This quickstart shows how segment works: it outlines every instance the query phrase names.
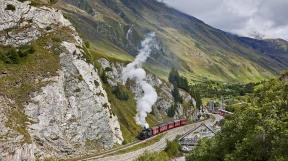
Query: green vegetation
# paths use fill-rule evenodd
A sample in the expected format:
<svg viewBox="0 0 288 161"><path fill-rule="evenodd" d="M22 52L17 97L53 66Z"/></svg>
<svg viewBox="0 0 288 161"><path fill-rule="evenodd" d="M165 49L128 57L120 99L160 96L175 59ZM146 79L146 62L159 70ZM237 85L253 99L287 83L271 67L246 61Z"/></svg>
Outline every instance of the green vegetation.
<svg viewBox="0 0 288 161"><path fill-rule="evenodd" d="M61 43L62 41L62 39L58 37L52 37L51 39L55 42Z"/></svg>
<svg viewBox="0 0 288 161"><path fill-rule="evenodd" d="M52 29L52 27L51 26L47 26L45 29L48 31Z"/></svg>
<svg viewBox="0 0 288 161"><path fill-rule="evenodd" d="M164 152L153 152L145 151L142 155L135 159L135 161L168 161L170 160L166 153Z"/></svg>
<svg viewBox="0 0 288 161"><path fill-rule="evenodd" d="M192 17L185 15L154 1L146 1L142 2L122 0L120 4L115 1L99 1L87 0L73 1L69 0L66 5L66 15L78 30L85 40L90 41L90 48L101 54L104 58L112 58L122 61L131 61L137 54L140 43L144 38L148 31L152 31L156 32L157 42L159 45L159 50L155 49L144 65L145 69L162 79L167 80L171 68L176 68L190 83L204 82L208 80L218 80L224 82L232 82L239 83L256 82L271 78L280 71L287 69L288 65L287 48L287 42L283 41L279 42L264 40L256 40L240 37L215 29ZM72 4L79 9L89 14L74 14L74 7L67 7ZM97 5L97 17L93 19L90 17L95 15L95 11ZM280 53L277 55L273 54L269 55L259 53ZM128 34L128 31L133 31ZM266 65L269 61L269 66Z"/></svg>
<svg viewBox="0 0 288 161"><path fill-rule="evenodd" d="M184 77L179 75L178 71L176 69L172 68L169 74L169 75L168 79L170 83L171 83L175 86L180 88L186 91L187 92L189 92L188 83L187 79Z"/></svg>
<svg viewBox="0 0 288 161"><path fill-rule="evenodd" d="M31 138L26 128L28 124L33 124L33 121L29 120L29 119L25 113L25 105L27 105L27 102L31 102L31 94L34 92L39 92L43 86L46 86L50 81L42 81L46 78L50 78L59 74L57 72L60 68L59 52L63 52L59 48L59 44L52 41L50 37L54 37L57 33L61 32L60 37L64 36L68 39L70 38L67 33L70 29L64 28L59 30L55 33L50 33L46 35L42 35L37 41L32 41L30 45L21 45L18 47L9 46L5 46L1 45L0 48L1 55L0 66L1 75L0 78L0 95L6 99L13 100L9 105L10 109L3 109L8 119L5 123L5 125L17 133L23 135L23 140L22 144L27 143L31 143ZM10 60L6 59L6 62L2 60L3 57L11 59ZM51 46L51 48L47 49L46 46Z"/></svg>
<svg viewBox="0 0 288 161"><path fill-rule="evenodd" d="M182 156L182 154L179 150L181 147L181 145L179 144L177 139L175 139L172 141L166 140L167 145L164 150L165 151L157 152L150 152L146 151L140 156L135 160L137 161L168 161L173 158L177 157Z"/></svg>
<svg viewBox="0 0 288 161"><path fill-rule="evenodd" d="M44 5L39 1L35 0L31 0L31 3L28 5L35 6L36 7Z"/></svg>
<svg viewBox="0 0 288 161"><path fill-rule="evenodd" d="M90 48L90 44L89 41L85 40L87 41L84 41L85 46L86 48Z"/></svg>
<svg viewBox="0 0 288 161"><path fill-rule="evenodd" d="M174 85L173 87L172 94L172 95L176 104L178 101L179 103L183 103L183 99L179 92L179 91L178 87Z"/></svg>
<svg viewBox="0 0 288 161"><path fill-rule="evenodd" d="M122 89L124 88L121 88L121 85L117 85L119 86L115 86L113 91L111 92L120 100L125 100L125 101L129 99L129 97L127 93L128 92Z"/></svg>
<svg viewBox="0 0 288 161"><path fill-rule="evenodd" d="M58 0L50 0L50 3L53 4L57 3Z"/></svg>
<svg viewBox="0 0 288 161"><path fill-rule="evenodd" d="M265 161L273 160L278 161L287 160L288 156L287 150L288 144L288 134L287 136L288 126L288 84L287 80L283 81L282 77L288 77L288 73L283 73L280 79L273 79L269 81L263 82L261 87L260 87L251 95L245 108L242 108L241 112L239 112L226 118L222 127L221 132L211 139L203 139L196 147L186 159L188 161L204 161L208 160L212 161L231 160L240 161L244 160Z"/></svg>
<svg viewBox="0 0 288 161"><path fill-rule="evenodd" d="M151 145L159 141L163 138L164 134L160 134L158 135L154 138L150 140L144 142L128 148L121 150L120 150L116 152L111 154L112 155L124 154L125 153L138 150Z"/></svg>
<svg viewBox="0 0 288 161"><path fill-rule="evenodd" d="M16 10L15 6L11 4L7 4L6 8L5 9L5 10L9 10L14 11Z"/></svg>
<svg viewBox="0 0 288 161"><path fill-rule="evenodd" d="M23 59L30 54L33 54L35 51L34 47L30 45L21 45L20 47L16 48L12 46L4 46L0 45L0 60L7 64L19 64L21 60L22 59Z"/></svg>
<svg viewBox="0 0 288 161"><path fill-rule="evenodd" d="M169 117L174 117L174 116L176 112L177 107L174 103L173 105L170 106L172 107L169 107L167 114Z"/></svg>
<svg viewBox="0 0 288 161"><path fill-rule="evenodd" d="M200 94L197 89L192 86L189 86L188 83L187 79L184 77L179 75L178 71L176 69L172 68L169 74L169 76L168 78L169 82L173 84L172 96L173 96L175 103L180 102L178 103L183 103L183 99L180 94L178 88L180 88L187 92L194 98L196 102L196 106L199 108L202 104L202 102ZM169 114L170 112L169 116L172 116L173 118L176 108L177 107L171 107L168 112ZM174 106L176 106L175 104Z"/></svg>
<svg viewBox="0 0 288 161"><path fill-rule="evenodd" d="M228 83L218 82L210 80L207 81L203 82L202 82L192 86L192 88L200 92L203 96L203 97L210 98L222 98L220 97L227 98L232 97L243 96L245 95L253 92L255 86L259 85L259 83L255 83L251 82L246 84L241 84L237 83L237 84Z"/></svg>
<svg viewBox="0 0 288 161"><path fill-rule="evenodd" d="M181 145L179 143L177 138L172 141L166 140L167 145L166 146L164 150L167 154L170 157L168 158L173 158L177 157L182 156L182 154L179 150L181 149Z"/></svg>

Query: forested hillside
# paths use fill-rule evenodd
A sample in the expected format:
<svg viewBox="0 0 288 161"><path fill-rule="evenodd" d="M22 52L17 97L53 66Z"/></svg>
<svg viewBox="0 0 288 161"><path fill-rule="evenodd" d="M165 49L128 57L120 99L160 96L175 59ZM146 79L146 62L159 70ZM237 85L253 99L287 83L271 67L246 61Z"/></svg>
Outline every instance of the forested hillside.
<svg viewBox="0 0 288 161"><path fill-rule="evenodd" d="M249 160L258 161L273 161L280 160L282 161L287 160L288 156L287 150L288 144L288 80L287 82L288 74L288 70L278 79L274 79L262 83L259 89L257 89L249 99L247 107L243 108L234 115L230 115L226 117L220 133L211 139L202 139L200 142L188 157L186 157L187 161L233 161L245 161Z"/></svg>

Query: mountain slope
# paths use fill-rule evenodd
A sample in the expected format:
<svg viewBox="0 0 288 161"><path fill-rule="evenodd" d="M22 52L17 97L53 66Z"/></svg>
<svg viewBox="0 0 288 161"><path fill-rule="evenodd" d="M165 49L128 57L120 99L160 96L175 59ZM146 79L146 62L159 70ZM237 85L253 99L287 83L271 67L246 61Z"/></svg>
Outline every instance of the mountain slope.
<svg viewBox="0 0 288 161"><path fill-rule="evenodd" d="M124 61L131 61L136 54L139 47L140 42L148 32L156 32L157 38L160 48L159 50L155 50L148 62L146 69L164 79L166 79L171 67L175 67L187 77L194 80L213 79L223 81L235 81L239 82L258 81L275 75L288 68L288 57L287 42L283 40L257 40L238 36L224 32L207 25L201 21L195 18L182 13L154 0L135 0L131 1L127 0L81 0L79 3L75 0L60 0L58 5L83 36L83 38L90 41L94 49L99 52L102 56L111 57Z"/></svg>

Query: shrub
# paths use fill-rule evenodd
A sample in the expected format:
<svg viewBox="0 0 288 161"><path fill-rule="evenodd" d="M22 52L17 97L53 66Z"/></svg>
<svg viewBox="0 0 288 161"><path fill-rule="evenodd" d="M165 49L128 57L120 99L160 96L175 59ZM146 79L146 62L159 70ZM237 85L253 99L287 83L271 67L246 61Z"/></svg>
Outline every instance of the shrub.
<svg viewBox="0 0 288 161"><path fill-rule="evenodd" d="M122 145L128 144L126 143L128 142L124 139L122 143Z"/></svg>
<svg viewBox="0 0 288 161"><path fill-rule="evenodd" d="M50 0L50 3L53 4L57 3L57 0Z"/></svg>
<svg viewBox="0 0 288 161"><path fill-rule="evenodd" d="M82 76L83 75L80 75L77 77L79 81L83 81L84 80Z"/></svg>
<svg viewBox="0 0 288 161"><path fill-rule="evenodd" d="M105 70L106 72L111 71L113 71L111 67L106 67Z"/></svg>
<svg viewBox="0 0 288 161"><path fill-rule="evenodd" d="M32 2L28 5L35 6L40 6L42 4L36 1L32 0L30 1Z"/></svg>
<svg viewBox="0 0 288 161"><path fill-rule="evenodd" d="M48 31L52 29L52 27L51 26L47 26L45 29Z"/></svg>
<svg viewBox="0 0 288 161"><path fill-rule="evenodd" d="M13 47L9 49L6 55L7 55L7 56L11 61L13 64L18 64L20 62L20 58L16 49L16 48Z"/></svg>
<svg viewBox="0 0 288 161"><path fill-rule="evenodd" d="M125 100L125 101L129 99L129 97L127 93L121 88L119 86L115 86L113 91L111 92L120 100Z"/></svg>
<svg viewBox="0 0 288 161"><path fill-rule="evenodd" d="M10 59L9 59L5 53L1 52L0 53L0 58L3 62L7 64L11 64L12 63Z"/></svg>
<svg viewBox="0 0 288 161"><path fill-rule="evenodd" d="M89 41L85 41L84 43L86 47L86 48L90 48L90 44Z"/></svg>
<svg viewBox="0 0 288 161"><path fill-rule="evenodd" d="M174 116L176 112L176 107L178 106L174 105L170 105L172 106L168 109L167 115L170 117L174 117Z"/></svg>
<svg viewBox="0 0 288 161"><path fill-rule="evenodd" d="M169 158L177 157L181 155L180 151L179 150L181 147L181 145L179 144L177 139L175 139L172 141L166 140L167 146L166 144L166 148L163 150L168 154Z"/></svg>
<svg viewBox="0 0 288 161"><path fill-rule="evenodd" d="M94 80L94 83L97 88L99 85L100 85L98 81Z"/></svg>
<svg viewBox="0 0 288 161"><path fill-rule="evenodd" d="M108 78L105 73L104 71L102 75L101 74L101 78L103 82L103 83L107 84L108 82Z"/></svg>
<svg viewBox="0 0 288 161"><path fill-rule="evenodd" d="M27 45L22 45L17 49L12 46L0 46L0 60L7 64L16 64L20 63L21 58L25 57L29 54L31 54L35 52L35 50L33 46Z"/></svg>
<svg viewBox="0 0 288 161"><path fill-rule="evenodd" d="M177 86L174 86L173 90L172 91L172 95L176 104L178 102L183 103L183 99L180 94L178 89Z"/></svg>
<svg viewBox="0 0 288 161"><path fill-rule="evenodd" d="M16 10L15 6L11 4L7 4L6 8L5 9L5 10L9 10L14 11Z"/></svg>
<svg viewBox="0 0 288 161"><path fill-rule="evenodd" d="M52 39L51 37L52 41L61 43L62 41L62 39L58 37L52 37Z"/></svg>
<svg viewBox="0 0 288 161"><path fill-rule="evenodd" d="M169 161L169 158L166 153L160 152L161 153L155 152L153 152L145 151L142 155L135 159L135 161Z"/></svg>

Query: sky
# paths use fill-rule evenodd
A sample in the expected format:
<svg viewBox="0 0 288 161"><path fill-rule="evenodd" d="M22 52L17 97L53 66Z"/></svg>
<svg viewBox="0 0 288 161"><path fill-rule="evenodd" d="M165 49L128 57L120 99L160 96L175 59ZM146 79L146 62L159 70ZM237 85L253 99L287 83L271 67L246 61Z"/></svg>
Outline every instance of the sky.
<svg viewBox="0 0 288 161"><path fill-rule="evenodd" d="M284 39L288 42L288 0L157 0L162 1L168 5L166 6L172 7L181 11L187 14L195 17L203 21L207 24L215 28L238 35L251 37L256 38L261 38L265 39L270 38L280 38Z"/></svg>

